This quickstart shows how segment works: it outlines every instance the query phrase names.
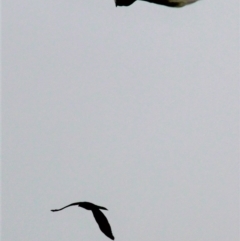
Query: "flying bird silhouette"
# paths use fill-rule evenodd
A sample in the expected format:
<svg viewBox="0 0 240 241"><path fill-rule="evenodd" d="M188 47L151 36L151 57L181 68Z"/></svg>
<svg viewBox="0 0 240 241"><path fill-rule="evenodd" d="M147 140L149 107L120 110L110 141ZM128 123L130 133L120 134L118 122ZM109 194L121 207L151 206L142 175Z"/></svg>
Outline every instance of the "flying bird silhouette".
<svg viewBox="0 0 240 241"><path fill-rule="evenodd" d="M114 240L114 237L112 233L111 227L107 219L104 215L100 210L100 209L107 210L105 207L102 207L89 202L77 202L68 205L64 207L59 209L55 209L51 210L53 212L60 211L66 208L71 206L75 206L75 205L91 211L92 211L94 217L101 231L108 237L113 240Z"/></svg>
<svg viewBox="0 0 240 241"><path fill-rule="evenodd" d="M199 0L143 0L141 1L146 1L152 3L158 4L160 5L164 5L170 7L182 7L186 5L191 4ZM117 6L128 6L132 4L138 0L115 0L116 7Z"/></svg>

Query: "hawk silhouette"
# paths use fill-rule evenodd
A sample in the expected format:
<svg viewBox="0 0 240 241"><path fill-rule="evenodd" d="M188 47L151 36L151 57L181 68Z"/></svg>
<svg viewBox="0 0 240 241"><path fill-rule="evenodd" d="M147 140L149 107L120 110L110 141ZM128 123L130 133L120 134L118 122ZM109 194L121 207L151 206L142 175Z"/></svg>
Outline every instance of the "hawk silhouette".
<svg viewBox="0 0 240 241"><path fill-rule="evenodd" d="M73 206L78 206L84 208L84 209L92 211L94 217L101 231L108 237L113 240L114 240L114 237L112 233L111 227L107 219L104 214L100 211L100 209L104 210L108 210L104 207L102 207L89 202L77 202L68 205L64 207L59 209L55 209L51 210L53 212L60 211L68 207Z"/></svg>

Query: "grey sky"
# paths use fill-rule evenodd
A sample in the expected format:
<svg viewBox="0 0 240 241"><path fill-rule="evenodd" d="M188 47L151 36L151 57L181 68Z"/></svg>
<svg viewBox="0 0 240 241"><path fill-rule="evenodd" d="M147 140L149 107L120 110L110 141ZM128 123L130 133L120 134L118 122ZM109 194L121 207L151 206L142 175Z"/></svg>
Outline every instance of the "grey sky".
<svg viewBox="0 0 240 241"><path fill-rule="evenodd" d="M116 8L113 0L104 1L90 0L26 1L13 0L3 2L3 161L3 241L38 241L109 240L99 230L90 212L74 207L52 214L49 209L58 208L75 201L89 201L109 208L105 213L111 224L116 240L155 241L239 241L239 191L238 187L239 133L239 16L238 2L233 0L201 1L181 9L173 9L139 1L128 7Z"/></svg>

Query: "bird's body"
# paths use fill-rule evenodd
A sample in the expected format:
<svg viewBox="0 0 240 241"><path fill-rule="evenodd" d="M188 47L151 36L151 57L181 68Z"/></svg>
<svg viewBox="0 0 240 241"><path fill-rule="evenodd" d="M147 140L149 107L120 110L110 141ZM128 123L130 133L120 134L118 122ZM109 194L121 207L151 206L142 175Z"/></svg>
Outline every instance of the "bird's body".
<svg viewBox="0 0 240 241"><path fill-rule="evenodd" d="M100 209L104 210L108 210L104 207L103 207L96 205L92 203L86 202L76 202L63 207L64 208L50 210L53 212L60 211L68 207L73 206L78 206L84 208L84 209L92 211L94 217L101 231L108 237L113 240L114 240L114 237L112 233L111 227L107 219L104 214L100 211Z"/></svg>
<svg viewBox="0 0 240 241"><path fill-rule="evenodd" d="M182 7L184 6L195 2L199 0L143 0L141 1L145 1L153 3L170 7ZM115 0L116 7L117 6L129 6L138 0Z"/></svg>

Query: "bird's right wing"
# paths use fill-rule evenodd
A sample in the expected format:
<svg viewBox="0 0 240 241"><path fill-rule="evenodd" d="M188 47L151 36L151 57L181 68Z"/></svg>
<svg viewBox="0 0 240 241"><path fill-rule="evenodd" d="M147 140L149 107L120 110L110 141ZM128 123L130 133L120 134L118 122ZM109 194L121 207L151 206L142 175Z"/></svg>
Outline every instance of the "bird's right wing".
<svg viewBox="0 0 240 241"><path fill-rule="evenodd" d="M77 203L73 203L68 205L64 207L59 209L55 209L51 210L53 212L60 211L68 207L76 205L79 205L79 202L75 202Z"/></svg>
<svg viewBox="0 0 240 241"><path fill-rule="evenodd" d="M92 211L95 219L98 224L99 227L102 232L108 237L113 240L114 240L114 237L112 233L111 227L107 219L103 213L98 209L93 209Z"/></svg>
<svg viewBox="0 0 240 241"><path fill-rule="evenodd" d="M177 7L179 6L179 2L181 1L176 1L172 0L174 1L168 0L142 0L144 1L157 4L162 5L164 5L170 7Z"/></svg>
<svg viewBox="0 0 240 241"><path fill-rule="evenodd" d="M164 5L170 7L182 7L184 6L195 2L199 0L144 0L142 1L146 1L148 2L157 4L162 5Z"/></svg>

